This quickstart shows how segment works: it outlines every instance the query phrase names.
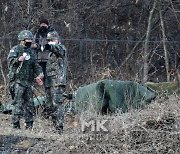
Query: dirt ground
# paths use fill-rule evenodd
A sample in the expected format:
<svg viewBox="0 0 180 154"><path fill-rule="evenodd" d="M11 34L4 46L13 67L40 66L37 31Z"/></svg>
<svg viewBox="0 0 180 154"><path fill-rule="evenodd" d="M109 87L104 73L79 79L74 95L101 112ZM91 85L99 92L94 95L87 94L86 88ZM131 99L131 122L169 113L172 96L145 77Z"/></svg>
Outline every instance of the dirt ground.
<svg viewBox="0 0 180 154"><path fill-rule="evenodd" d="M151 103L146 109L138 111L133 111L124 114L118 113L111 115L97 115L93 113L83 113L76 118L76 123L72 123L71 121L66 122L64 133L60 134L56 133L49 120L46 120L37 115L35 119L35 123L32 131L24 130L24 120L21 121L22 130L16 130L12 129L11 122L11 115L0 114L0 154L7 154L11 153L16 154L23 153L34 154L38 153L53 154L82 154L120 154L118 153L139 154L176 154L180 154L180 97L173 95L167 101L162 98L157 101ZM100 131L97 130L98 123L94 124L96 130L92 131L90 126L83 130L83 121L89 122L90 120L99 122L104 120L103 126L107 129L100 129Z"/></svg>

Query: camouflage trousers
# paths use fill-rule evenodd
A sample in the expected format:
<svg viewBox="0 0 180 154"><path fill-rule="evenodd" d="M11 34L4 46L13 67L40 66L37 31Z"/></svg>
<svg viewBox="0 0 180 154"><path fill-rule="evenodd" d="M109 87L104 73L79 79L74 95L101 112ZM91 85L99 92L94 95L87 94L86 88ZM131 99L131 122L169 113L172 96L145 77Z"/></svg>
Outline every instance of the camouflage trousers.
<svg viewBox="0 0 180 154"><path fill-rule="evenodd" d="M20 117L24 117L25 118L26 126L30 123L32 124L33 122L34 103L33 102L33 94L31 86L22 86L21 84L17 83L15 83L14 86L14 96L13 103L12 103L14 107L12 113L12 120L13 124L15 124L19 123L20 119Z"/></svg>
<svg viewBox="0 0 180 154"><path fill-rule="evenodd" d="M53 125L54 125L56 129L60 129L63 128L64 120L64 113L63 98L63 94L65 91L65 86L63 85L59 86L51 87L46 88L46 108L45 110L48 118L50 116L52 119Z"/></svg>
<svg viewBox="0 0 180 154"><path fill-rule="evenodd" d="M61 86L47 87L46 90L46 106L49 107L55 105L55 106L63 103L63 94L65 91L65 86L63 85L59 85Z"/></svg>

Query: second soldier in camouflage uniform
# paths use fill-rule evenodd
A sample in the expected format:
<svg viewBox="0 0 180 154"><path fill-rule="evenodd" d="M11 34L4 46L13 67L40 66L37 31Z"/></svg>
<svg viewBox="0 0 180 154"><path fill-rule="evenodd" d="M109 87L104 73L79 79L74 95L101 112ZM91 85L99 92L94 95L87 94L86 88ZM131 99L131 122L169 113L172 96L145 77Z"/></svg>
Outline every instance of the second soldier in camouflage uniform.
<svg viewBox="0 0 180 154"><path fill-rule="evenodd" d="M63 130L64 118L63 96L64 91L65 93L66 77L66 68L67 64L66 51L65 47L59 41L59 36L57 32L56 31L50 32L47 35L48 44L45 45L45 49L49 51L50 52L49 55L46 67L46 77L45 84L47 97L46 95L46 102L47 110L52 111L50 115L52 118L53 123L56 129L56 130L61 131Z"/></svg>
<svg viewBox="0 0 180 154"><path fill-rule="evenodd" d="M34 108L33 97L32 86L34 79L36 80L38 84L42 85L42 80L41 80L44 76L41 68L36 60L36 59L30 47L32 42L33 36L31 32L27 30L24 30L20 32L18 36L18 40L20 40L20 44L13 47L10 51L7 59L8 63L9 72L8 77L9 75L9 85L14 107L12 116L13 128L20 129L20 117L23 116L25 117L26 129L31 129L33 125L33 112Z"/></svg>

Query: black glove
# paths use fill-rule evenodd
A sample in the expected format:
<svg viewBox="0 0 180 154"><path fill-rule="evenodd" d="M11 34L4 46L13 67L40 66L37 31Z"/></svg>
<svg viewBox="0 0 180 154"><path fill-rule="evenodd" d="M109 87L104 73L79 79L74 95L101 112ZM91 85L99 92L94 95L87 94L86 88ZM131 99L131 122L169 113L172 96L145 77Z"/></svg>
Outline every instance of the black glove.
<svg viewBox="0 0 180 154"><path fill-rule="evenodd" d="M70 93L68 94L63 93L63 96L66 98L71 100L72 98L73 100L73 94Z"/></svg>
<svg viewBox="0 0 180 154"><path fill-rule="evenodd" d="M42 33L40 34L45 33L47 34L48 30L48 28L43 26L38 29L38 33Z"/></svg>
<svg viewBox="0 0 180 154"><path fill-rule="evenodd" d="M44 50L50 50L51 49L51 45L47 44L46 43Z"/></svg>
<svg viewBox="0 0 180 154"><path fill-rule="evenodd" d="M41 50L41 45L39 44L37 44L37 50Z"/></svg>

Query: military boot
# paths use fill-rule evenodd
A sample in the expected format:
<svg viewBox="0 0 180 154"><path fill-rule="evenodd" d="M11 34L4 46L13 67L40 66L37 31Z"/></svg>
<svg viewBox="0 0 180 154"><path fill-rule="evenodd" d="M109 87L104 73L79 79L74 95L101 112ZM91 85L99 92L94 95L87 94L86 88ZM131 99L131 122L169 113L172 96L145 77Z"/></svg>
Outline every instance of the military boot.
<svg viewBox="0 0 180 154"><path fill-rule="evenodd" d="M53 113L54 115L54 113L56 109L56 107L55 106L51 106L49 107L44 107L46 108L42 111L41 116L46 119L48 119Z"/></svg>
<svg viewBox="0 0 180 154"><path fill-rule="evenodd" d="M26 126L25 129L27 129L31 130L33 126L33 122L26 122Z"/></svg>
<svg viewBox="0 0 180 154"><path fill-rule="evenodd" d="M14 124L13 122L13 128L16 129L22 129L20 127L20 123L19 122L15 122Z"/></svg>
<svg viewBox="0 0 180 154"><path fill-rule="evenodd" d="M64 129L63 124L58 124L58 126L57 124L55 128L58 134L62 134L63 132L63 127Z"/></svg>
<svg viewBox="0 0 180 154"><path fill-rule="evenodd" d="M64 129L63 125L64 124L60 121L58 117L54 116L53 115L51 121L52 119L52 123L55 129L56 130L53 132L58 133L60 134L63 133L63 127Z"/></svg>

